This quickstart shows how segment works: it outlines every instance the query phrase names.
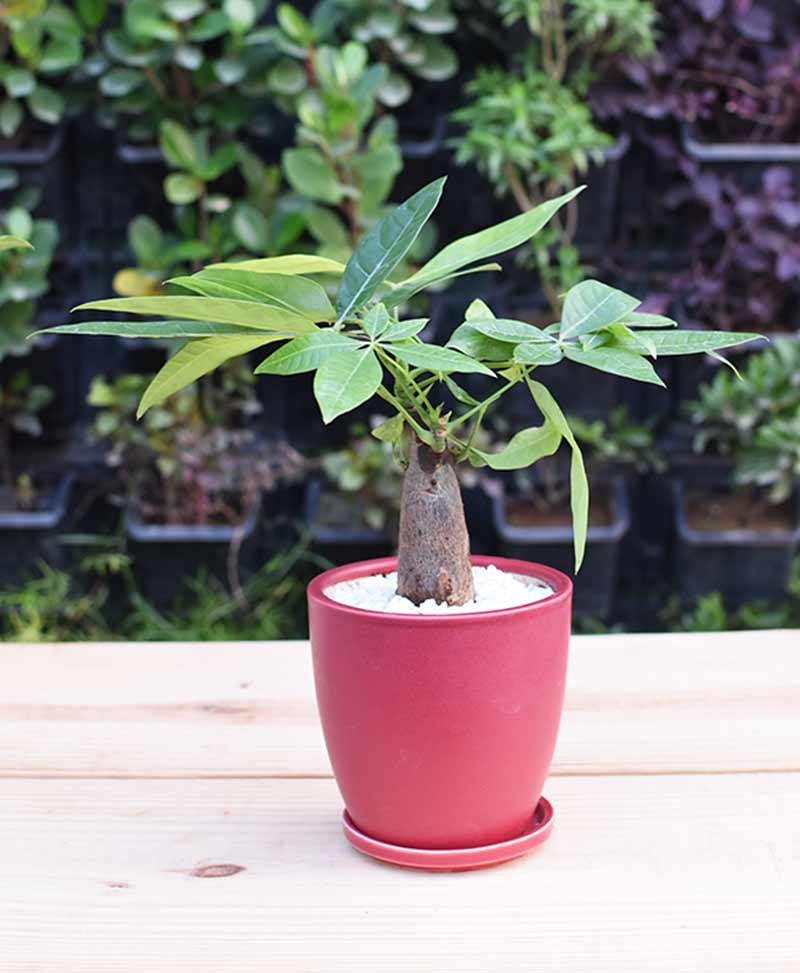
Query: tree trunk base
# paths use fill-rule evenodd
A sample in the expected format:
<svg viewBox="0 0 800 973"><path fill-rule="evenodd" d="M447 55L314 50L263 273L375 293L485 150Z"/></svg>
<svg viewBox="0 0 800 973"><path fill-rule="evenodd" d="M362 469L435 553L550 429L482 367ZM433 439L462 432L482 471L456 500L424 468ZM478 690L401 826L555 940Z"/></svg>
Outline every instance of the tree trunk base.
<svg viewBox="0 0 800 973"><path fill-rule="evenodd" d="M415 438L410 445L408 468L405 475L401 503L398 552L398 594L418 605L429 599L450 605L462 605L475 599L468 536L460 488L453 458L448 452L438 453Z"/></svg>

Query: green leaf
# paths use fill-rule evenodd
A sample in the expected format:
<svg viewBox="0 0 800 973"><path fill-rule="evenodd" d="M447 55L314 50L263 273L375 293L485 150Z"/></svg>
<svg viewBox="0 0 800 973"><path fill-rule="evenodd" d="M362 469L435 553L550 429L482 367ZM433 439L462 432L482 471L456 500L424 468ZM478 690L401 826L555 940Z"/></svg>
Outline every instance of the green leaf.
<svg viewBox="0 0 800 973"><path fill-rule="evenodd" d="M0 238L0 251L3 251L11 249L33 249L31 243L27 240L11 235L2 235Z"/></svg>
<svg viewBox="0 0 800 973"><path fill-rule="evenodd" d="M184 22L197 16L203 12L206 6L204 0L162 0L162 6L166 14L172 19L179 22Z"/></svg>
<svg viewBox="0 0 800 973"><path fill-rule="evenodd" d="M384 300L388 307L394 307L405 302L420 291L434 284L440 285L464 275L482 272L493 272L502 271L501 265L497 263L489 263L455 272L432 280L422 281L415 283L406 283L397 285Z"/></svg>
<svg viewBox="0 0 800 973"><path fill-rule="evenodd" d="M555 453L561 444L562 436L557 427L550 421L546 421L543 425L522 430L512 437L505 447L496 453L486 452L472 448L494 470L511 470L529 467L540 459Z"/></svg>
<svg viewBox="0 0 800 973"><path fill-rule="evenodd" d="M311 321L333 321L334 310L324 289L314 281L303 277L280 274L256 273L251 271L221 267L216 269L207 269L191 276L174 278L170 282L212 298L230 298L263 303L273 307L285 309L294 315L306 318Z"/></svg>
<svg viewBox="0 0 800 973"><path fill-rule="evenodd" d="M246 249L255 253L268 251L270 243L270 228L269 221L257 207L242 199L235 207L232 219L232 229L239 243Z"/></svg>
<svg viewBox="0 0 800 973"><path fill-rule="evenodd" d="M383 335L389 327L391 322L386 308L381 302L370 309L364 317L362 323L365 331L371 338L375 339Z"/></svg>
<svg viewBox="0 0 800 973"><path fill-rule="evenodd" d="M89 28L93 29L99 26L106 14L107 8L107 4L106 0L77 0L76 5L77 10L82 20Z"/></svg>
<svg viewBox="0 0 800 973"><path fill-rule="evenodd" d="M547 201L528 211L494 226L454 241L434 256L413 275L398 285L401 289L413 284L416 290L447 277L468 264L482 260L510 250L526 242L542 229L558 210L585 188L581 186L563 195Z"/></svg>
<svg viewBox="0 0 800 973"><path fill-rule="evenodd" d="M213 152L210 158L199 165L196 175L206 183L217 179L234 167L240 160L240 146L235 143L227 143Z"/></svg>
<svg viewBox="0 0 800 973"><path fill-rule="evenodd" d="M268 273L294 275L323 273L340 274L344 272L345 265L335 260L314 255L296 254L290 254L274 257L264 258L228 263L211 264L204 270L230 269L250 271L256 273Z"/></svg>
<svg viewBox="0 0 800 973"><path fill-rule="evenodd" d="M582 350L572 345L566 345L563 350L567 358L579 364L623 377L664 387L664 383L647 360L639 354L619 348L603 346L587 351Z"/></svg>
<svg viewBox="0 0 800 973"><path fill-rule="evenodd" d="M193 21L188 32L189 39L195 42L204 43L222 36L228 32L230 24L228 19L222 10L212 10Z"/></svg>
<svg viewBox="0 0 800 973"><path fill-rule="evenodd" d="M471 357L484 361L504 361L509 358L510 352L508 345L487 337L480 332L471 323L476 320L494 320L494 316L490 308L480 298L472 301L467 309L465 322L455 330L448 341L446 346L456 348Z"/></svg>
<svg viewBox="0 0 800 973"><path fill-rule="evenodd" d="M256 374L277 374L284 375L297 374L314 370L333 354L349 350L360 350L361 346L354 339L328 328L309 335L303 335L288 342L274 352L255 369Z"/></svg>
<svg viewBox="0 0 800 973"><path fill-rule="evenodd" d="M140 267L145 268L153 268L158 267L162 259L164 246L164 235L154 218L144 215L139 215L128 224L128 241Z"/></svg>
<svg viewBox="0 0 800 973"><path fill-rule="evenodd" d="M634 331L626 324L619 322L609 326L605 330L584 336L580 340L582 349L586 351L605 345L609 347L620 347L638 354L645 354L654 358L657 357L657 350L652 335L648 330Z"/></svg>
<svg viewBox="0 0 800 973"><path fill-rule="evenodd" d="M326 252L338 252L349 254L352 248L349 231L339 214L323 206L317 205L312 205L303 209L303 214L307 228L312 237L325 248Z"/></svg>
<svg viewBox="0 0 800 973"><path fill-rule="evenodd" d="M132 68L118 67L110 70L100 77L98 84L101 93L109 97L122 97L129 94L145 82L145 76L139 71Z"/></svg>
<svg viewBox="0 0 800 973"><path fill-rule="evenodd" d="M12 235L24 239L30 239L34 230L34 224L32 216L27 210L20 206L13 206L5 213L5 222Z"/></svg>
<svg viewBox="0 0 800 973"><path fill-rule="evenodd" d="M677 331L648 333L647 339L654 347L657 356L673 356L697 353L708 353L758 339L766 340L763 336L756 333L734 333L719 331L700 331L681 330Z"/></svg>
<svg viewBox="0 0 800 973"><path fill-rule="evenodd" d="M267 82L271 92L281 95L296 95L305 90L307 83L307 77L301 65L285 57L276 63L270 70L267 77Z"/></svg>
<svg viewBox="0 0 800 973"><path fill-rule="evenodd" d="M422 331L428 323L430 319L426 318L409 319L399 322L390 322L388 329L382 335L383 342L392 342L404 340L414 337Z"/></svg>
<svg viewBox="0 0 800 973"><path fill-rule="evenodd" d="M546 343L538 342L524 342L516 346L514 350L514 360L520 364L539 365L555 365L563 359L563 350L555 343Z"/></svg>
<svg viewBox="0 0 800 973"><path fill-rule="evenodd" d="M242 60L232 57L218 59L214 61L213 66L214 75L220 83L225 86L230 86L238 84L246 75L247 69L246 65Z"/></svg>
<svg viewBox="0 0 800 973"><path fill-rule="evenodd" d="M15 134L22 122L24 117L24 112L22 106L18 101L8 98L1 103L0 108L0 133L4 138L9 139Z"/></svg>
<svg viewBox="0 0 800 973"><path fill-rule="evenodd" d="M580 282L569 290L564 301L560 334L561 339L573 338L599 330L622 319L642 303L637 298L592 279Z"/></svg>
<svg viewBox="0 0 800 973"><path fill-rule="evenodd" d="M284 3L279 5L277 9L277 19L280 26L287 35L302 46L306 46L314 41L314 32L305 17L296 9L289 4Z"/></svg>
<svg viewBox="0 0 800 973"><path fill-rule="evenodd" d="M294 148L285 150L282 156L282 165L288 181L294 190L304 197L335 205L342 201L344 194L343 187L321 154L314 148Z"/></svg>
<svg viewBox="0 0 800 973"><path fill-rule="evenodd" d="M274 341L281 340L278 336L259 335L252 337L218 337L202 338L190 341L165 363L144 392L137 411L137 418L141 418L148 409L163 402L168 397L214 369L227 360L244 355Z"/></svg>
<svg viewBox="0 0 800 973"><path fill-rule="evenodd" d="M575 563L575 573L579 571L584 557L589 513L589 487L580 447L562 411L547 388L540 383L527 378L526 380L534 401L546 420L554 426L571 447L570 485Z"/></svg>
<svg viewBox="0 0 800 973"><path fill-rule="evenodd" d="M481 403L453 380L451 376L445 375L444 381L446 386L456 400L465 405L472 407L479 406Z"/></svg>
<svg viewBox="0 0 800 973"><path fill-rule="evenodd" d="M402 157L396 143L380 144L354 155L351 163L361 195L361 206L363 211L370 213L377 211L387 198L394 184L396 176L402 169Z"/></svg>
<svg viewBox="0 0 800 973"><path fill-rule="evenodd" d="M303 333L315 330L315 326L308 319L279 308L246 301L187 296L141 297L107 299L81 304L72 310L98 310L147 315L156 315L200 321L212 321L225 324L232 324L271 331Z"/></svg>
<svg viewBox="0 0 800 973"><path fill-rule="evenodd" d="M381 284L398 264L417 238L420 231L439 202L445 179L441 178L429 184L377 222L362 239L348 261L337 295L336 304L338 321L344 320L353 310L367 302Z"/></svg>
<svg viewBox="0 0 800 973"><path fill-rule="evenodd" d="M177 39L178 31L175 25L161 15L160 5L149 0L128 0L123 6L123 17L125 30L138 40L160 40L169 43Z"/></svg>
<svg viewBox="0 0 800 973"><path fill-rule="evenodd" d="M129 338L186 338L219 335L253 335L254 328L204 321L162 320L152 321L92 321L56 326L38 331L33 334L54 333L94 335L108 335Z"/></svg>
<svg viewBox="0 0 800 973"><path fill-rule="evenodd" d="M534 342L539 341L550 344L555 343L553 338L532 324L514 319L473 317L469 319L469 324L482 334L501 342L513 344L521 342Z"/></svg>
<svg viewBox="0 0 800 973"><path fill-rule="evenodd" d="M35 90L36 84L36 79L33 73L23 68L11 68L4 73L2 80L7 92L12 98L22 98L30 94Z"/></svg>
<svg viewBox="0 0 800 973"><path fill-rule="evenodd" d="M372 436L381 441L390 443L394 445L400 442L404 427L404 417L399 413L394 416L386 420L371 431Z"/></svg>
<svg viewBox="0 0 800 973"><path fill-rule="evenodd" d="M621 322L631 327L646 328L677 327L677 323L675 320L665 316L644 312L632 312L625 315Z"/></svg>
<svg viewBox="0 0 800 973"><path fill-rule="evenodd" d="M394 344L386 348L396 357L414 366L435 373L476 373L488 375L493 377L494 373L486 366L457 351L448 348L420 343L411 343L407 344Z"/></svg>
<svg viewBox="0 0 800 973"><path fill-rule="evenodd" d="M182 173L170 173L164 181L164 192L168 201L175 205L181 205L193 203L199 198L203 190L203 183L188 174Z"/></svg>
<svg viewBox="0 0 800 973"><path fill-rule="evenodd" d="M39 120L47 124L53 125L59 122L65 110L65 104L62 95L53 88L39 84L28 98L28 105L32 114Z"/></svg>
<svg viewBox="0 0 800 973"><path fill-rule="evenodd" d="M193 172L199 164L196 145L190 133L180 124L171 120L163 120L159 129L161 149L167 161L175 167Z"/></svg>
<svg viewBox="0 0 800 973"><path fill-rule="evenodd" d="M225 13L230 20L235 31L240 34L244 34L252 28L257 18L257 13L255 5L252 0L224 0L223 8Z"/></svg>
<svg viewBox="0 0 800 973"><path fill-rule="evenodd" d="M328 424L340 415L350 411L371 398L381 385L383 375L381 366L375 354L369 349L358 351L342 351L326 359L316 372L314 380L314 394L320 408L324 423Z"/></svg>

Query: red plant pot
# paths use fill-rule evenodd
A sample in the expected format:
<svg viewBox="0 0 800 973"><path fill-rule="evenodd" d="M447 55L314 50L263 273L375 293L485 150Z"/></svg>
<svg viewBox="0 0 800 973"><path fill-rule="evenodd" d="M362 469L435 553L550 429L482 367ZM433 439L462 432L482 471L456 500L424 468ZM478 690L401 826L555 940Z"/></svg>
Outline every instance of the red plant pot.
<svg viewBox="0 0 800 973"><path fill-rule="evenodd" d="M330 570L315 578L308 590L311 639L317 699L327 748L352 827L369 841L419 850L479 849L518 839L530 827L552 759L564 697L572 586L568 577L554 569L523 561L491 557L473 557L473 563L541 579L555 592L545 599L515 608L449 615L408 615L359 609L336 602L324 594L332 584L396 570L396 558L360 562Z"/></svg>

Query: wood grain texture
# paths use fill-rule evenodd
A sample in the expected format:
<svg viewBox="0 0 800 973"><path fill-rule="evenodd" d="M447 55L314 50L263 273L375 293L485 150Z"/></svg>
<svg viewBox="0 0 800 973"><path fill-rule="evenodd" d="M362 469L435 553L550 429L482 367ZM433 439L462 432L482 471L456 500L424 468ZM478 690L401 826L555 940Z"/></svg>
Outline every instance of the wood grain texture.
<svg viewBox="0 0 800 973"><path fill-rule="evenodd" d="M528 858L477 873L435 874L400 870L364 858L346 844L339 830L340 801L331 780L0 780L0 840L3 850L3 880L0 884L0 966L4 972L115 973L134 971L217 973L222 970L318 973L560 971L626 973L791 973L800 965L800 837L800 775L743 775L570 778L551 779L547 790L558 811L552 840Z"/></svg>
<svg viewBox="0 0 800 973"><path fill-rule="evenodd" d="M329 776L330 770L316 716L308 646L304 642L208 644L0 645L0 776L212 777L281 776ZM690 773L800 770L800 631L745 633L604 636L573 639L566 706L553 774Z"/></svg>

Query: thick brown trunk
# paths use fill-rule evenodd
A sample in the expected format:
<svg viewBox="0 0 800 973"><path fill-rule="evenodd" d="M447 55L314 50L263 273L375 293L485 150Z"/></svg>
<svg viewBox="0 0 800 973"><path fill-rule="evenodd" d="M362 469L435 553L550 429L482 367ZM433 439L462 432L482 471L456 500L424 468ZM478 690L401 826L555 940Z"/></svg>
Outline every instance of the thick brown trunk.
<svg viewBox="0 0 800 973"><path fill-rule="evenodd" d="M459 484L453 458L448 452L438 453L414 438L409 448L409 463L404 480L401 504L398 551L398 593L417 604L432 598L438 603L461 605L473 599L474 593L468 536Z"/></svg>

